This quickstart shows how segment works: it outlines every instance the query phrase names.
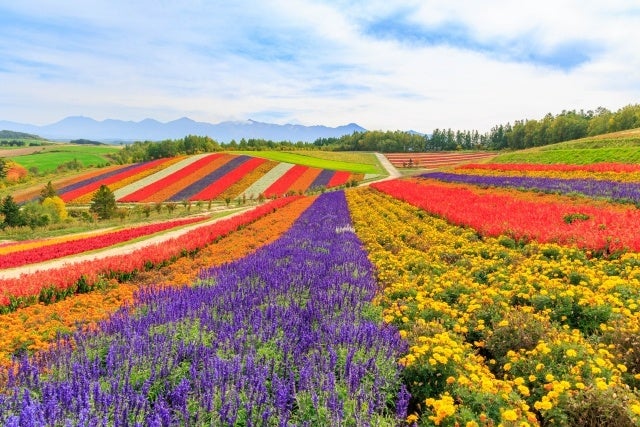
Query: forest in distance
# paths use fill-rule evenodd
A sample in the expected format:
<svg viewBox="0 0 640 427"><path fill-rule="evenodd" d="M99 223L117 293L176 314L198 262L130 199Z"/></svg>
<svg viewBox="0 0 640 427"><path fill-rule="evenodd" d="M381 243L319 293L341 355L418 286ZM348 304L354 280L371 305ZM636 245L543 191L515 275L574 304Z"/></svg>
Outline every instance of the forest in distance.
<svg viewBox="0 0 640 427"><path fill-rule="evenodd" d="M521 149L540 146L640 127L640 104L626 106L614 112L600 106L595 110L565 111L554 116L550 113L541 119L522 120L494 126L489 132L484 133L474 130L435 129L430 135L403 131L374 131L357 132L339 137L320 138L312 143L250 139L233 140L228 143L219 142L207 136L188 135L180 139L155 142L149 141L137 141L126 146L113 156L115 161L122 164L176 156L208 152L245 150L249 151L270 150L294 150L314 148L330 151L424 152L429 151L490 150Z"/></svg>

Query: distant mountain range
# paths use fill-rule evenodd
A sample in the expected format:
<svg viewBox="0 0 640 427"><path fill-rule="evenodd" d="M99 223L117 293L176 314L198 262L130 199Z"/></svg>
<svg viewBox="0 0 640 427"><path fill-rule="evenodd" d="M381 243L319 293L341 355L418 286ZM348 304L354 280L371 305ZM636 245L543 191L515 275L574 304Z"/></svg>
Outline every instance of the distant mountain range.
<svg viewBox="0 0 640 427"><path fill-rule="evenodd" d="M334 128L320 125L308 126L290 124L280 125L249 120L245 121L229 121L216 124L195 121L185 117L180 119L164 123L151 119L147 119L137 122L110 119L99 121L87 117L72 116L52 124L41 126L4 121L0 121L0 129L36 134L47 139L58 140L69 140L83 138L104 142L130 142L140 140L150 140L154 141L181 138L188 135L208 136L220 142L238 141L243 138L248 139L261 139L277 141L312 142L318 138L337 137L367 130L354 123Z"/></svg>

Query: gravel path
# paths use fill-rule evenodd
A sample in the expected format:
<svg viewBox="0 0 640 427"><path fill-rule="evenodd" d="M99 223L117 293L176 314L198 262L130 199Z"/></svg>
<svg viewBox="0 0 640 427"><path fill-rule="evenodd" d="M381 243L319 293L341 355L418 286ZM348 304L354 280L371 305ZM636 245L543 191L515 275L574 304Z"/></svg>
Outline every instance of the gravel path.
<svg viewBox="0 0 640 427"><path fill-rule="evenodd" d="M381 153L375 153L382 166L383 166L389 175L388 179L393 179L401 177L402 175L392 163Z"/></svg>

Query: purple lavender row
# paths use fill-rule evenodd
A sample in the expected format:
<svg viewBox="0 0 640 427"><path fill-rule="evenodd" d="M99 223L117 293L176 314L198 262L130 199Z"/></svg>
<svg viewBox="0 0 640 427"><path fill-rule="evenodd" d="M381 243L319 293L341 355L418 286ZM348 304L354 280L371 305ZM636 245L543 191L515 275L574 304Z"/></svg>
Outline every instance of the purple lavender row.
<svg viewBox="0 0 640 427"><path fill-rule="evenodd" d="M133 169L138 168L144 165L149 162L144 162L142 163L136 163L119 169L104 173L94 177L89 178L79 182L63 187L57 191L60 196L66 193L83 187L90 184L101 181L107 178L129 171Z"/></svg>
<svg viewBox="0 0 640 427"><path fill-rule="evenodd" d="M142 290L133 309L120 311L101 326L102 332L75 334L75 352L65 343L44 356L46 371L29 359L22 359L16 376L9 372L6 393L0 393L0 424L8 426L43 426L64 425L119 426L227 425L258 426L400 425L405 417L409 396L401 382L397 358L407 350L397 331L372 314L370 302L376 289L372 266L352 228L343 191L323 194L280 239L243 259L202 272L199 284L193 287Z"/></svg>
<svg viewBox="0 0 640 427"><path fill-rule="evenodd" d="M178 202L178 201L187 200L215 182L233 170L251 159L251 157L245 155L241 155L232 159L223 165L197 181L184 188L169 198L169 201Z"/></svg>
<svg viewBox="0 0 640 427"><path fill-rule="evenodd" d="M446 182L464 183L481 186L508 187L528 189L533 189L546 192L565 194L570 193L579 193L590 197L605 198L619 201L640 202L640 183L610 181L589 179L567 179L536 177L508 176L494 176L459 174L439 172L433 172L420 175L421 177L434 179Z"/></svg>
<svg viewBox="0 0 640 427"><path fill-rule="evenodd" d="M335 171L325 169L321 171L321 172L314 180L309 186L309 189L312 189L322 187L326 187L335 173Z"/></svg>

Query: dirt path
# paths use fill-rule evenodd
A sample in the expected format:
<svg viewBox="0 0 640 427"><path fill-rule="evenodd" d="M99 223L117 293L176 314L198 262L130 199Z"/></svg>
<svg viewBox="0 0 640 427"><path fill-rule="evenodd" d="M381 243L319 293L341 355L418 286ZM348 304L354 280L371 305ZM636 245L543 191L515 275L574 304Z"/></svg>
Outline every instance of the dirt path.
<svg viewBox="0 0 640 427"><path fill-rule="evenodd" d="M375 153L378 159L381 164L385 169L389 175L390 176L386 179L393 179L401 177L402 175L392 163L381 153Z"/></svg>
<svg viewBox="0 0 640 427"><path fill-rule="evenodd" d="M180 236L192 230L229 218L239 215L259 205L247 208L242 208L231 214L181 228L176 230L172 230L162 234L140 241L115 247L94 251L88 254L80 254L35 264L32 264L9 269L0 270L0 279L6 279L17 278L24 274L30 274L38 271L61 268L66 266L70 266L76 263L98 259L113 256L129 254L139 249L152 245L161 243Z"/></svg>
<svg viewBox="0 0 640 427"><path fill-rule="evenodd" d="M33 146L35 147L30 147L11 149L0 149L0 157L6 158L19 156L31 154L45 149L40 146Z"/></svg>

